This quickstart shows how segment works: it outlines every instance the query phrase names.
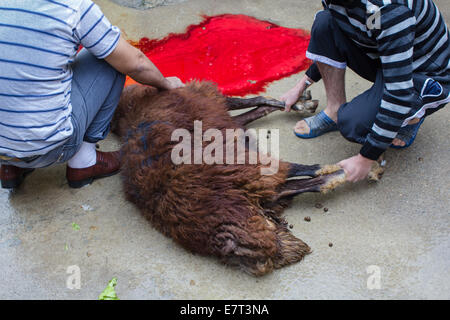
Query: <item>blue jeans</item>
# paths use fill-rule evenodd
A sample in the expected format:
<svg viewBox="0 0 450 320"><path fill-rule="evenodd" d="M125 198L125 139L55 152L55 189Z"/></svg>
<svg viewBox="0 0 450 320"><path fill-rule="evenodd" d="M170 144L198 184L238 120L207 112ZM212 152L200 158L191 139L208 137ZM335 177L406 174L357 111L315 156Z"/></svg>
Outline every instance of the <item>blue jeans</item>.
<svg viewBox="0 0 450 320"><path fill-rule="evenodd" d="M118 104L124 86L125 76L117 71L104 60L99 60L89 53L86 49L82 49L76 57L72 67L73 73L71 95L73 134L65 143L44 155L38 157L32 161L24 162L3 162L1 163L25 168L36 168L45 167L57 163L62 163L67 161L73 157L80 148L83 141L95 143L101 140L105 139L110 129L110 124L115 110Z"/></svg>

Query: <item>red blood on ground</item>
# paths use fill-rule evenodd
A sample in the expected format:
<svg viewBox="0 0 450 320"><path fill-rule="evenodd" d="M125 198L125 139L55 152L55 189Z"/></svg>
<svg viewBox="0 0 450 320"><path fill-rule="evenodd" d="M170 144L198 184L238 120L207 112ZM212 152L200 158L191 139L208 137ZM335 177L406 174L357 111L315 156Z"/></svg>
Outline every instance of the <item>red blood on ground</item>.
<svg viewBox="0 0 450 320"><path fill-rule="evenodd" d="M209 80L215 82L224 94L241 96L263 92L267 84L306 69L312 63L304 56L311 36L304 30L281 27L269 22L243 15L237 15L225 14L220 16L206 17L202 23L188 27L185 34L172 34L161 40L151 40L147 38L143 38L136 44L162 72L164 76L177 76L184 82L195 80ZM130 78L127 85L133 82Z"/></svg>

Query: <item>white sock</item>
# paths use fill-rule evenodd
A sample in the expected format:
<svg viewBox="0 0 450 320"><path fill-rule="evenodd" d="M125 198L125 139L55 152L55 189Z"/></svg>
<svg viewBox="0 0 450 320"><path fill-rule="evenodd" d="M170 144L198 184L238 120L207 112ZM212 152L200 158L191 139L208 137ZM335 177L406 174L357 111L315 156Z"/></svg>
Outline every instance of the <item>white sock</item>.
<svg viewBox="0 0 450 320"><path fill-rule="evenodd" d="M79 150L68 162L68 166L71 168L76 169L80 169L87 168L96 164L96 145L95 143L91 143L83 142L80 149Z"/></svg>

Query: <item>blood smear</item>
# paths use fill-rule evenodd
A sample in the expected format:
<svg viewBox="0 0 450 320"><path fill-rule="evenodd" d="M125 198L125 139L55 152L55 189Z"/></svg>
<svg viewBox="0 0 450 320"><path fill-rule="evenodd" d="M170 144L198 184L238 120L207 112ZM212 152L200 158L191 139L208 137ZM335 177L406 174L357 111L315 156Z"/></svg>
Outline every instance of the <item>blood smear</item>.
<svg viewBox="0 0 450 320"><path fill-rule="evenodd" d="M249 94L256 94L264 91L266 85L271 82L304 70L312 63L306 58L305 53L310 40L309 34L305 30L281 27L272 23L243 15L225 15L206 17L201 24L189 26L185 34L172 34L161 40L151 40L143 37L136 45L160 69L164 76L177 76L184 82L195 80L208 80L216 83L221 91L226 95L243 96ZM133 79L128 79L127 85L133 83Z"/></svg>

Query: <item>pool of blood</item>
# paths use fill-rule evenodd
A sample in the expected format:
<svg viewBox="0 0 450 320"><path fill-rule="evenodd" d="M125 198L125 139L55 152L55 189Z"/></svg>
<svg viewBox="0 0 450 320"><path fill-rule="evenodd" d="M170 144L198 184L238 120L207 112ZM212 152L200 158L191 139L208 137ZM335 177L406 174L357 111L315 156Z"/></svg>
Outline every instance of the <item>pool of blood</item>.
<svg viewBox="0 0 450 320"><path fill-rule="evenodd" d="M145 38L134 44L160 69L164 76L177 76L184 82L195 80L208 80L216 83L221 91L227 95L242 96L264 92L267 83L292 75L308 68L311 62L305 55L310 39L309 33L304 30L282 27L267 21L262 21L246 15L237 15L226 14L218 16L206 17L200 24L189 26L184 34L171 34L160 40L152 40ZM133 83L133 79L128 79L127 84Z"/></svg>

